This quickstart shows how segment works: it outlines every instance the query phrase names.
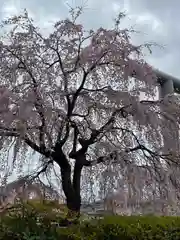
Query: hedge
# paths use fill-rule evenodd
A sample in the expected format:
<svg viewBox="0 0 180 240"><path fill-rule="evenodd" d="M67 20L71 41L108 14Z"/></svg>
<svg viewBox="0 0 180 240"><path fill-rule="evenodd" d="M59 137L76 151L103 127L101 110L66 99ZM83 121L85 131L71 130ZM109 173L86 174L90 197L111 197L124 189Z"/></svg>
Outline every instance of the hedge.
<svg viewBox="0 0 180 240"><path fill-rule="evenodd" d="M0 222L0 239L11 240L17 239L32 240L53 240L57 239L66 240L78 240L82 239L87 240L146 240L180 240L180 217L167 217L145 216L107 216L100 220L100 219L85 220L78 224L62 228L56 225L52 225L52 221L56 220L57 224L62 217L59 213L51 211L55 208L55 203L45 202L41 203L31 202L21 205L17 205L1 217ZM61 207L56 204L56 209L63 208Z"/></svg>

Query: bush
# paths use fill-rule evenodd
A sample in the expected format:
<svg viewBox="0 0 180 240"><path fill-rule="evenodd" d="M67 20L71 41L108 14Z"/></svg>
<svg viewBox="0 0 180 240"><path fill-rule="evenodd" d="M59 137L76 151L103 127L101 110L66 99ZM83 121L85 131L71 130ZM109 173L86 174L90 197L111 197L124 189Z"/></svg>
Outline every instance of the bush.
<svg viewBox="0 0 180 240"><path fill-rule="evenodd" d="M88 221L83 221L81 224L68 226L69 227L62 228L52 224L53 221L59 222L59 219L63 217L58 213L52 210L62 208L52 202L40 202L32 201L26 203L17 205L1 217L0 224L0 239L7 239L13 240L17 239L32 240L38 239L45 240L53 240L57 239L66 240L78 240L82 239L87 240L143 240L176 240L180 239L180 217L166 217L144 216L133 216L129 217L123 216L108 216L101 220L95 219Z"/></svg>
<svg viewBox="0 0 180 240"><path fill-rule="evenodd" d="M13 206L2 214L1 213L0 226L0 239L27 239L31 240L40 239L58 239L57 227L51 223L54 222L58 223L63 217L63 213L62 206L52 201L36 201L32 200L27 202L21 202Z"/></svg>
<svg viewBox="0 0 180 240"><path fill-rule="evenodd" d="M92 223L86 225L88 226L84 226L83 232L85 233L89 232L89 235L93 231L94 239L115 240L123 239L124 240L148 240L152 239L154 240L159 239L168 240L172 239L173 240L180 239L180 218L176 217L166 217L144 216L132 216L128 217L124 216L120 217L121 216L113 216L111 217L106 217L102 220L100 220L94 224Z"/></svg>
<svg viewBox="0 0 180 240"><path fill-rule="evenodd" d="M75 228L75 227L70 229L60 230L60 234L64 234L63 237L67 236L66 240L67 239L78 240L76 239L99 240L158 240L180 240L180 218L176 217L166 217L144 216L133 216L129 217L123 216L122 217L118 216L110 216L105 218L102 220L93 220L90 222L86 222Z"/></svg>

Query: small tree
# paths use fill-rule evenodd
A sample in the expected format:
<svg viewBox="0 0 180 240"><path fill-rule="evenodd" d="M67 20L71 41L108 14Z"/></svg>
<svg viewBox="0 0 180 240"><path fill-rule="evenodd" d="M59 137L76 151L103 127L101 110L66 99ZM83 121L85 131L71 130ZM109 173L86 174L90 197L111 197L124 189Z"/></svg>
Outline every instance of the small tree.
<svg viewBox="0 0 180 240"><path fill-rule="evenodd" d="M0 131L2 147L7 147L13 140L15 152L14 160L20 161L21 150L30 148L44 157L44 167L37 174L45 172L48 165L55 163L59 166L62 180L62 186L66 199L68 209L79 214L81 203L80 184L82 169L86 167L95 166L104 162L115 163L135 162L139 159L137 153L143 158L146 164L150 164L158 162L162 143L160 130L161 122L159 106L163 102L152 100L155 95L154 89L157 84L157 80L151 68L143 59L142 50L144 46L134 46L131 42L130 36L131 30L119 28L120 19L124 17L121 13L116 20L114 29L103 29L86 31L77 21L81 8L71 11L71 19L66 19L56 23L51 33L47 36L43 35L39 29L35 27L32 19L30 19L26 11L23 15L12 17L2 22L2 29L9 30L1 37L0 50ZM145 92L147 96L151 96L151 101L139 101L140 92ZM151 149L144 146L147 141Z"/></svg>

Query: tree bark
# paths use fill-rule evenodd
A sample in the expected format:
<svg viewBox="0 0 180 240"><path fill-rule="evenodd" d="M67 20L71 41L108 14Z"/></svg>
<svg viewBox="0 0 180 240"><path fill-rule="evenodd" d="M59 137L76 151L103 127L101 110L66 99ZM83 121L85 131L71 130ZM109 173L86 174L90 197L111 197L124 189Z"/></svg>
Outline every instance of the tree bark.
<svg viewBox="0 0 180 240"><path fill-rule="evenodd" d="M58 164L61 170L62 186L66 199L67 206L68 210L68 213L67 217L70 218L79 218L80 214L81 202L80 187L81 181L80 183L81 178L81 174L83 166L81 162L76 160L75 161L75 165L74 169L73 180L71 178L71 166L68 161L68 160L65 155L61 149L59 149L54 152L53 156L53 160Z"/></svg>
<svg viewBox="0 0 180 240"><path fill-rule="evenodd" d="M71 180L71 170L69 169L63 170L65 169L61 169L62 186L64 193L66 197L66 200L67 206L69 210L69 216L71 212L78 215L80 214L81 201L80 192L80 188L74 188L73 184Z"/></svg>

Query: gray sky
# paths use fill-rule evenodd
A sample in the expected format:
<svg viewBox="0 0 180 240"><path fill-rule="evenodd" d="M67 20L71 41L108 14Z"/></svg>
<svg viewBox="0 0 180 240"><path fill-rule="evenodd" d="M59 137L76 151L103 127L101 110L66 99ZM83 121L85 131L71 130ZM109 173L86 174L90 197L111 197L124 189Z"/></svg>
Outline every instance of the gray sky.
<svg viewBox="0 0 180 240"><path fill-rule="evenodd" d="M153 52L151 56L147 56L148 62L159 69L175 76L180 77L180 69L179 65L180 61L180 27L179 23L180 19L180 14L177 13L180 11L180 1L178 0L117 0L68 0L70 1L61 0L0 0L0 17L1 19L10 15L18 13L25 8L29 11L29 12L39 23L44 28L50 28L51 22L61 19L67 16L68 12L68 8L67 1L72 6L81 5L85 5L85 11L81 20L88 27L97 27L101 26L108 27L112 26L112 19L118 11L126 11L127 15L127 19L123 22L123 26L133 26L141 32L133 38L139 43L143 43L145 41L155 42L165 48L157 47L153 48Z"/></svg>

